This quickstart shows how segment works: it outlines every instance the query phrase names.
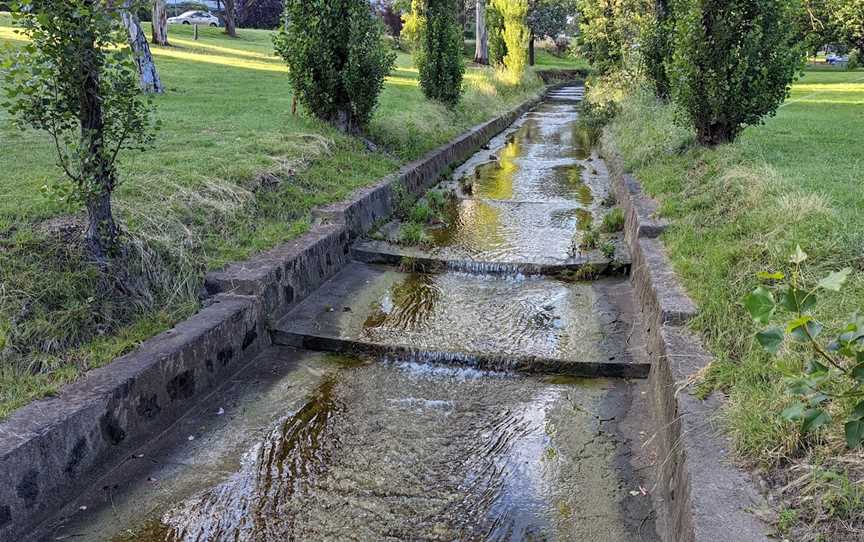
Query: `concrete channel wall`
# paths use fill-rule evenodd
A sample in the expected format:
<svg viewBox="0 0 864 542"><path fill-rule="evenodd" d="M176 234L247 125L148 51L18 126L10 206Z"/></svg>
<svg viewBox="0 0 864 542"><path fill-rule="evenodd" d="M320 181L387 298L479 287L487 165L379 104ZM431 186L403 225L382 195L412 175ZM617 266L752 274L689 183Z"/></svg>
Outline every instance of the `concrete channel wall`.
<svg viewBox="0 0 864 542"><path fill-rule="evenodd" d="M136 448L172 424L195 403L233 375L271 342L269 326L347 264L350 258L350 242L392 214L398 194L419 194L435 184L440 176L467 159L541 100L532 99L512 110L474 128L372 186L359 190L348 201L317 210L318 222L304 236L244 261L206 275L205 286L209 296L202 311L170 330L145 342L135 351L61 389L58 395L24 406L0 425L0 540L18 540L50 518L69 501L131 455Z"/></svg>
<svg viewBox="0 0 864 542"><path fill-rule="evenodd" d="M714 542L718 540L741 542L767 541L767 527L751 512L765 508L764 499L755 488L752 478L733 465L728 450L728 443L715 420L723 401L716 397L700 400L691 395L690 384L712 360L698 336L685 326L697 314L697 308L679 282L659 237L670 224L656 217L657 203L644 195L637 180L625 173L621 156L607 142L603 154L609 168L613 189L626 217L625 236L632 258L631 280L647 326L648 352L652 365L649 381L656 434L651 441L657 458L654 495L658 516L658 529L665 542Z"/></svg>

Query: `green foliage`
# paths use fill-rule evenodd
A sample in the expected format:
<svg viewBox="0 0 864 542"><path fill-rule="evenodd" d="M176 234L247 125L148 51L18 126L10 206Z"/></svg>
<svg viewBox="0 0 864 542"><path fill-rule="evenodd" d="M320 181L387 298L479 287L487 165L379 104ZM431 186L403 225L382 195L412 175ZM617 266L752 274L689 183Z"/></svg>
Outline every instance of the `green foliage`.
<svg viewBox="0 0 864 542"><path fill-rule="evenodd" d="M137 71L119 7L105 6L95 0L20 0L12 3L13 21L30 41L21 48L5 48L0 65L0 79L5 97L2 104L21 128L32 127L48 133L53 141L59 164L76 189L64 193L67 202L87 205L91 220L88 236L93 255L100 258L117 250L118 231L110 211L110 197L118 183L115 165L122 150L142 149L152 141L155 125L151 120L149 104L140 96Z"/></svg>
<svg viewBox="0 0 864 542"><path fill-rule="evenodd" d="M452 106L459 102L462 92L462 81L465 70L464 60L462 55L463 47L462 32L456 17L456 0L426 0L427 4L425 29L421 38L417 58L421 87L427 98Z"/></svg>
<svg viewBox="0 0 864 542"><path fill-rule="evenodd" d="M581 241L578 248L582 250L592 250L598 248L600 244L600 231L596 227L592 227L584 232L581 236Z"/></svg>
<svg viewBox="0 0 864 542"><path fill-rule="evenodd" d="M577 15L576 0L531 0L527 21L529 28L537 39L549 38L554 40L568 29L568 19Z"/></svg>
<svg viewBox="0 0 864 542"><path fill-rule="evenodd" d="M393 67L396 56L384 44L382 27L370 9L367 1L359 0L288 0L285 5L285 25L274 38L275 49L289 67L289 78L300 102L317 117L332 123L344 131L353 132L367 125L383 88L385 78Z"/></svg>
<svg viewBox="0 0 864 542"><path fill-rule="evenodd" d="M406 245L410 245L419 246L427 244L429 240L423 225L415 222L409 222L401 225L399 233L399 242Z"/></svg>
<svg viewBox="0 0 864 542"><path fill-rule="evenodd" d="M425 32L426 20L425 14L426 8L426 0L411 0L410 10L402 15L403 25L400 36L400 41L408 45L409 50L417 51L421 44L421 39Z"/></svg>
<svg viewBox="0 0 864 542"><path fill-rule="evenodd" d="M486 10L486 20L488 36L489 60L491 66L499 66L503 65L504 59L507 54L507 46L504 37L504 17L500 10L492 3L487 3Z"/></svg>
<svg viewBox="0 0 864 542"><path fill-rule="evenodd" d="M604 216L602 224L602 231L609 233L614 233L623 231L625 224L625 217L621 208L614 208L612 211Z"/></svg>
<svg viewBox="0 0 864 542"><path fill-rule="evenodd" d="M828 0L828 9L830 13L830 28L834 30L837 39L860 53L864 53L864 0Z"/></svg>
<svg viewBox="0 0 864 542"><path fill-rule="evenodd" d="M852 271L848 268L831 273L816 282L802 271L808 255L798 246L790 258L790 273L788 278L782 273L759 273L758 278L767 284L755 289L744 301L745 307L755 322L763 326L780 319L780 325L771 326L756 335L757 342L770 354L776 355L787 341L793 349L796 343L806 345L812 352L811 361L786 378L787 392L797 400L781 413L785 419L798 423L804 436L832 422L829 406L834 402L851 400L856 404L848 414L844 429L848 448L856 448L864 444L864 317L857 313L853 314L842 327L834 332L831 338L825 338L825 326L812 315L817 305L817 296L829 292L842 292Z"/></svg>
<svg viewBox="0 0 864 542"><path fill-rule="evenodd" d="M849 57L847 65L847 70L852 71L859 69L861 62L860 58L862 54L857 51L853 51L849 53Z"/></svg>
<svg viewBox="0 0 864 542"><path fill-rule="evenodd" d="M786 0L682 0L675 4L676 28L674 50L669 66L669 75L673 97L688 116L696 129L698 141L706 146L732 142L746 125L759 124L765 116L772 115L788 94L790 86L802 64L802 47L797 43L792 8Z"/></svg>
<svg viewBox="0 0 864 542"><path fill-rule="evenodd" d="M666 66L673 53L674 18L669 0L658 0L652 13L643 26L641 40L643 44L642 60L645 73L651 82L658 97L665 99L670 96L670 85Z"/></svg>
<svg viewBox="0 0 864 542"><path fill-rule="evenodd" d="M506 53L503 62L511 82L518 83L523 79L528 62L528 51L530 36L530 30L527 23L528 7L528 0L490 0L493 7L499 11L504 21L503 38L506 45Z"/></svg>
<svg viewBox="0 0 864 542"><path fill-rule="evenodd" d="M616 252L616 246L614 242L610 240L605 242L600 246L600 250L606 259L610 260L614 260Z"/></svg>

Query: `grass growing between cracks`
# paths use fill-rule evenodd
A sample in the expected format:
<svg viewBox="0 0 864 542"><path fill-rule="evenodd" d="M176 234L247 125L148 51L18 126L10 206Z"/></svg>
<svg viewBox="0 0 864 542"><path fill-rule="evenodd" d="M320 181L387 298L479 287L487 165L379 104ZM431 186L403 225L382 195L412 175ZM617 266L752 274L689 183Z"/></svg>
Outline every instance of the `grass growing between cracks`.
<svg viewBox="0 0 864 542"><path fill-rule="evenodd" d="M168 92L154 98L163 127L152 150L122 157L114 208L126 231L127 253L119 264L100 274L89 265L81 249L83 211L63 198L69 187L59 171L47 134L15 129L4 112L0 112L0 167L3 193L0 199L0 419L27 402L51 393L89 369L101 366L196 311L204 273L232 261L240 260L304 233L309 227L312 207L346 198L352 190L371 183L479 123L512 108L540 90L542 84L534 77L520 87L507 87L492 69L468 68L463 102L452 111L424 99L418 85L418 73L409 56L400 53L397 66L388 79L367 135L385 151L371 154L359 140L345 136L304 114L291 115L292 96L283 62L272 55L272 32L241 29L237 39L227 38L220 29L200 28L200 40L193 40L192 29L177 25L169 29L170 47L153 47L154 58ZM25 42L13 31L9 15L0 13L0 41L19 46Z"/></svg>
<svg viewBox="0 0 864 542"><path fill-rule="evenodd" d="M603 132L604 147L618 149L647 192L661 200L661 213L674 222L663 238L678 273L701 311L692 326L702 335L716 359L700 384L703 394L718 389L729 396L721 416L739 454L764 471L781 504L776 524L791 540L859 541L864 527L864 457L860 451L846 450L842 424L851 403L833 400L834 424L803 436L798 425L782 418L780 414L795 399L787 393L784 377L800 369L811 357L805 347L786 346L775 361L753 340L758 327L743 308L742 299L758 285L757 271L787 271L789 256L799 244L810 254L807 272L819 276L850 266L855 271L847 288L820 301L815 316L829 329L843 324L847 315L864 308L864 192L859 187L864 167L864 74L860 72L809 72L793 87L790 99L763 126L747 128L736 143L712 149L696 148L692 131L675 123L676 111L639 88L625 92L598 84L589 90L589 99L599 103L610 97L617 102L617 115Z"/></svg>

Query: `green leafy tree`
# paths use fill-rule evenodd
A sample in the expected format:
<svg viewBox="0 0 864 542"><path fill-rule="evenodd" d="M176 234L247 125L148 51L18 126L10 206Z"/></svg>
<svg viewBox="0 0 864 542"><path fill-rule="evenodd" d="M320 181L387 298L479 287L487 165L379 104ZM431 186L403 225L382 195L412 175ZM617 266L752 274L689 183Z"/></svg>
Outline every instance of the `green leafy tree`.
<svg viewBox="0 0 864 542"><path fill-rule="evenodd" d="M833 0L801 0L799 8L795 10L796 26L799 32L799 41L803 42L808 53L815 54L827 44L839 41L834 20L831 15L833 10Z"/></svg>
<svg viewBox="0 0 864 542"><path fill-rule="evenodd" d="M500 10L495 6L494 2L488 2L486 10L486 19L488 35L488 47L489 61L490 65L497 66L503 65L504 59L507 54L507 46L504 37L504 17Z"/></svg>
<svg viewBox="0 0 864 542"><path fill-rule="evenodd" d="M395 53L388 50L382 39L383 30L365 0L288 0L285 4L285 24L274 39L276 51L289 66L289 78L298 99L311 113L348 133L359 133L371 118L386 77L395 62Z"/></svg>
<svg viewBox="0 0 864 542"><path fill-rule="evenodd" d="M831 25L836 32L836 36L846 45L857 50L860 54L864 53L864 0L833 0L830 4L830 9L831 13L830 17Z"/></svg>
<svg viewBox="0 0 864 542"><path fill-rule="evenodd" d="M578 7L580 15L578 44L581 54L601 73L607 73L621 66L622 60L623 41L615 26L615 5L613 0L578 0Z"/></svg>
<svg viewBox="0 0 864 542"><path fill-rule="evenodd" d="M401 35L401 41L406 44L412 50L416 52L420 47L421 43L421 39L425 31L426 21L426 0L411 0L410 7L402 17L403 25Z"/></svg>
<svg viewBox="0 0 864 542"><path fill-rule="evenodd" d="M841 326L832 333L814 315L822 295L847 291L847 280L853 272L848 268L828 274L820 279L813 278L803 267L808 257L799 245L790 258L790 271L788 276L781 272L761 272L758 277L766 284L755 289L744 301L745 307L757 324L768 327L756 335L757 341L765 351L773 355L781 355L784 348L790 353L804 354L808 360L805 364L793 364L786 377L786 388L793 401L782 413L782 417L799 425L803 437L833 423L832 411L846 411L845 434L848 448L857 448L864 444L864 317L856 312Z"/></svg>
<svg viewBox="0 0 864 542"><path fill-rule="evenodd" d="M417 60L420 76L420 84L425 95L430 99L439 101L449 105L455 105L461 97L464 70L462 28L458 22L455 0L427 0L425 30L420 41L421 45L418 51Z"/></svg>
<svg viewBox="0 0 864 542"><path fill-rule="evenodd" d="M639 57L635 53L645 48L643 42L646 25L650 25L654 15L654 0L576 0L579 11L579 24L580 34L578 38L579 51L594 67L598 72L603 73L624 69L630 70L638 67L637 63L632 61Z"/></svg>
<svg viewBox="0 0 864 542"><path fill-rule="evenodd" d="M786 0L682 0L674 5L676 28L673 57L669 65L669 77L673 97L690 118L696 130L699 143L710 146L733 141L745 126L761 123L766 116L772 115L787 96L791 85L802 64L804 50L796 41L797 35L792 4Z"/></svg>
<svg viewBox="0 0 864 542"><path fill-rule="evenodd" d="M511 80L515 82L521 81L528 65L528 51L531 35L527 20L529 4L528 0L492 0L492 3L502 16L504 21L503 38L506 45L507 52L504 58L503 63Z"/></svg>
<svg viewBox="0 0 864 542"><path fill-rule="evenodd" d="M644 25L641 38L643 55L642 59L646 74L654 86L655 92L662 100L670 97L670 85L667 70L667 65L673 53L674 18L672 12L672 7L668 0L656 0L653 11Z"/></svg>
<svg viewBox="0 0 864 542"><path fill-rule="evenodd" d="M5 96L4 105L19 125L43 130L50 135L56 150L59 164L74 187L73 195L87 208L89 221L85 241L94 260L103 261L118 253L120 230L113 215L111 197L119 181L116 166L117 157L124 150L144 148L152 139L154 132L150 106L140 95L137 68L129 46L127 30L122 20L122 12L129 3L107 3L101 0L19 0L12 3L14 23L30 41L23 48L8 50L4 55L0 68Z"/></svg>
<svg viewBox="0 0 864 542"><path fill-rule="evenodd" d="M548 38L554 39L567 30L570 18L576 16L577 8L575 0L532 0L529 5L528 24L535 38L542 40Z"/></svg>

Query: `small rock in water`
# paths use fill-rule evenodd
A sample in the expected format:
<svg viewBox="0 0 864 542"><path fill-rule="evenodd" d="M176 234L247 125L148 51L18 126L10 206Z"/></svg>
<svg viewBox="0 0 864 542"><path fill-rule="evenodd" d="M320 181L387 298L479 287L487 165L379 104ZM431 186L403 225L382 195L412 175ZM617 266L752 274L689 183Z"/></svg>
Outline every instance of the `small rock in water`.
<svg viewBox="0 0 864 542"><path fill-rule="evenodd" d="M221 416L224 415L225 411L224 408L222 408L220 407L217 412L217 416Z"/></svg>
<svg viewBox="0 0 864 542"><path fill-rule="evenodd" d="M192 441L195 440L195 437L192 435L188 436L187 439L188 441Z"/></svg>
<svg viewBox="0 0 864 542"><path fill-rule="evenodd" d="M352 310L351 308L346 306L347 307L343 307L343 312L351 312Z"/></svg>

